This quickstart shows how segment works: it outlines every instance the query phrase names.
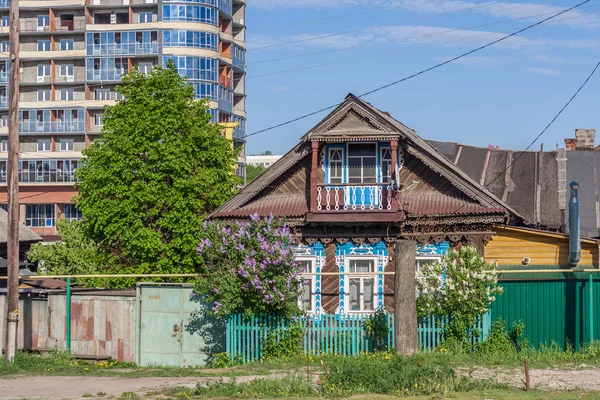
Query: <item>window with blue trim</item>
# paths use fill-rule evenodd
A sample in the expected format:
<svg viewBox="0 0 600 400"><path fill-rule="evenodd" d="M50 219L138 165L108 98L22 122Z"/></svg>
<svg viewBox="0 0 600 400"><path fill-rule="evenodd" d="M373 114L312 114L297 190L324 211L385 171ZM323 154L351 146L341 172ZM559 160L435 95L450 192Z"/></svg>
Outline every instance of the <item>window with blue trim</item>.
<svg viewBox="0 0 600 400"><path fill-rule="evenodd" d="M217 26L218 24L218 9L204 6L188 5L181 5L163 5L163 21L176 21L197 22L209 24Z"/></svg>
<svg viewBox="0 0 600 400"><path fill-rule="evenodd" d="M217 0L163 0L163 3L169 3L173 2L180 3L197 3L204 4L216 7L217 5Z"/></svg>
<svg viewBox="0 0 600 400"><path fill-rule="evenodd" d="M217 51L218 49L218 37L216 34L212 33L196 31L172 30L163 31L163 46L168 47L189 47L207 49Z"/></svg>

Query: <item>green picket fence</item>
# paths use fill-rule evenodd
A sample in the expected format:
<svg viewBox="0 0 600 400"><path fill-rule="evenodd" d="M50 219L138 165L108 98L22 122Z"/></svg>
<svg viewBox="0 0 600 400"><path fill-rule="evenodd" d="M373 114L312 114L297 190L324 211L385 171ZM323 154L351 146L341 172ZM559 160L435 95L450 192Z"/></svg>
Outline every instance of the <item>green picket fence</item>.
<svg viewBox="0 0 600 400"><path fill-rule="evenodd" d="M354 314L347 315L322 315L314 317L303 317L298 320L303 332L303 344L304 352L308 354L326 354L357 355L364 352L371 352L377 349L394 349L394 315L387 315L388 332L387 337L377 344L365 329L365 321L370 315ZM263 356L263 342L268 335L274 335L276 340L280 340L289 328L289 324L280 318L269 316L255 316L247 317L237 314L228 316L226 331L226 349L231 358L240 360L244 363L259 361ZM447 322L447 318L431 316L420 320L418 326L418 339L422 351L431 351L437 348L442 340L443 329ZM479 331L479 337L475 338L475 342L483 340L489 331L491 323L489 313L480 318L474 328Z"/></svg>

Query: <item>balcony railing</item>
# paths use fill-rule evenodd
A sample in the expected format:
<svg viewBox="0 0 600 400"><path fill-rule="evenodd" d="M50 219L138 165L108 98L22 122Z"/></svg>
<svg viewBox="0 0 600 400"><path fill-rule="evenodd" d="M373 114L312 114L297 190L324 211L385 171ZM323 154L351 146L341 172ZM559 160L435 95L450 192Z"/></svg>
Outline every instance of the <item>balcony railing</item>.
<svg viewBox="0 0 600 400"><path fill-rule="evenodd" d="M232 63L234 67L240 70L245 70L245 61L235 56L232 56Z"/></svg>
<svg viewBox="0 0 600 400"><path fill-rule="evenodd" d="M86 25L85 20L62 20L59 18L55 18L55 31L83 31L86 29Z"/></svg>
<svg viewBox="0 0 600 400"><path fill-rule="evenodd" d="M0 0L0 8L9 8L10 4L10 0Z"/></svg>
<svg viewBox="0 0 600 400"><path fill-rule="evenodd" d="M0 97L0 108L8 108L8 97Z"/></svg>
<svg viewBox="0 0 600 400"><path fill-rule="evenodd" d="M87 80L94 81L120 81L123 74L127 74L129 72L125 69L96 69L92 70L87 70Z"/></svg>
<svg viewBox="0 0 600 400"><path fill-rule="evenodd" d="M130 44L93 44L87 46L87 55L101 56L110 55L135 55L158 54L158 43L132 43Z"/></svg>
<svg viewBox="0 0 600 400"><path fill-rule="evenodd" d="M18 177L20 183L73 183L77 181L75 170L69 171L63 171L59 170L53 171L19 170ZM0 170L0 183L7 183L7 172L4 170Z"/></svg>
<svg viewBox="0 0 600 400"><path fill-rule="evenodd" d="M9 72L7 71L1 71L0 74L0 83L8 83L9 77Z"/></svg>
<svg viewBox="0 0 600 400"><path fill-rule="evenodd" d="M359 184L355 185L349 184L322 184L317 186L317 211L324 211L392 211L392 203L393 193L391 187L387 184Z"/></svg>
<svg viewBox="0 0 600 400"><path fill-rule="evenodd" d="M58 133L81 132L85 132L85 121L56 121L52 122L40 121L33 121L29 122L19 122L19 133Z"/></svg>

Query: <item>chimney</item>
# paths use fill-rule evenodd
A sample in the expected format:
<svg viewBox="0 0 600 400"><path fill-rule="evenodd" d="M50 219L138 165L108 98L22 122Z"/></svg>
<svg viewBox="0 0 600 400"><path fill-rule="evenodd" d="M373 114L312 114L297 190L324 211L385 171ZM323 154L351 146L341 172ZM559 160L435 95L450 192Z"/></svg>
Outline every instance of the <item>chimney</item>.
<svg viewBox="0 0 600 400"><path fill-rule="evenodd" d="M574 138L565 138L564 141L565 141L566 149L572 151L578 150L577 149L577 140Z"/></svg>
<svg viewBox="0 0 600 400"><path fill-rule="evenodd" d="M576 134L577 148L578 150L583 149L594 149L595 136L596 132L594 129L576 129L575 136Z"/></svg>
<svg viewBox="0 0 600 400"><path fill-rule="evenodd" d="M575 138L564 138L565 144L567 149L572 151L579 150L599 150L594 148L595 136L596 131L593 129L575 129Z"/></svg>

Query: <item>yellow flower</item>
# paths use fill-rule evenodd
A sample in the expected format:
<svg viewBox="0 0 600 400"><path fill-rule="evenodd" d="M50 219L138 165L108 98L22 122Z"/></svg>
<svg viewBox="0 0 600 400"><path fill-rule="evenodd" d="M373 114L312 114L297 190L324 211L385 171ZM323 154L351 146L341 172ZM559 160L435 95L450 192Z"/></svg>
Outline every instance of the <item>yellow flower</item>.
<svg viewBox="0 0 600 400"><path fill-rule="evenodd" d="M415 382L414 387L417 388L418 386L417 382L416 384Z"/></svg>
<svg viewBox="0 0 600 400"><path fill-rule="evenodd" d="M87 368L82 368L86 371L90 370L86 367Z"/></svg>

